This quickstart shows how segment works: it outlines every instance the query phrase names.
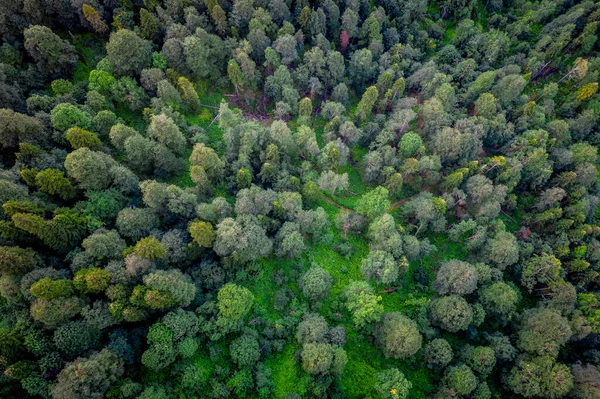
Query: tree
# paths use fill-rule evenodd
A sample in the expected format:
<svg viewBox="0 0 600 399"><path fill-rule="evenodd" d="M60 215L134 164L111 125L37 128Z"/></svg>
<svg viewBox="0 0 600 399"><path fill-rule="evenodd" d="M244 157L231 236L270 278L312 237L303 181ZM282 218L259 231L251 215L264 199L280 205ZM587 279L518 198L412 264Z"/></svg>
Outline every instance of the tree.
<svg viewBox="0 0 600 399"><path fill-rule="evenodd" d="M378 96L378 92L377 87L373 86L369 86L363 94L362 98L357 107L357 118L362 121L366 120L372 112L374 106L377 100Z"/></svg>
<svg viewBox="0 0 600 399"><path fill-rule="evenodd" d="M475 102L474 106L476 114L484 118L491 118L496 115L497 109L496 98L490 93L483 93Z"/></svg>
<svg viewBox="0 0 600 399"><path fill-rule="evenodd" d="M92 150L97 150L101 148L102 143L100 139L92 132L77 127L73 127L66 130L65 136L73 148L77 149L81 148L86 147Z"/></svg>
<svg viewBox="0 0 600 399"><path fill-rule="evenodd" d="M413 132L407 132L402 136L400 140L399 147L401 153L404 157L408 158L414 155L423 145L422 139L417 133Z"/></svg>
<svg viewBox="0 0 600 399"><path fill-rule="evenodd" d="M536 285L540 284L544 284L546 285L558 280L560 277L560 273L562 269L560 260L553 256L546 254L539 255L541 256L536 255L525 265L522 272L521 283L531 292Z"/></svg>
<svg viewBox="0 0 600 399"><path fill-rule="evenodd" d="M332 197L335 196L336 189L347 189L349 184L348 179L348 173L341 174L337 174L330 170L321 173L318 182L319 186L321 190L330 190Z"/></svg>
<svg viewBox="0 0 600 399"><path fill-rule="evenodd" d="M76 64L78 58L75 52L75 48L67 41L62 39L57 35L53 33L51 29L45 26L34 25L24 30L24 45L26 50L36 63L40 72L51 74L68 74Z"/></svg>
<svg viewBox="0 0 600 399"><path fill-rule="evenodd" d="M91 26L93 30L102 35L108 31L108 27L106 23L102 19L96 9L88 4L82 4L82 12L85 18Z"/></svg>
<svg viewBox="0 0 600 399"><path fill-rule="evenodd" d="M69 321L57 328L54 333L54 343L61 353L63 353L69 357L74 357L92 348L98 343L100 336L100 331L97 329L88 325L82 321Z"/></svg>
<svg viewBox="0 0 600 399"><path fill-rule="evenodd" d="M249 216L236 219L226 218L217 225L216 236L213 246L214 251L220 256L225 257L229 257L233 260L243 263L258 259L270 255L272 248L272 242L266 235L265 230L254 221L253 217Z"/></svg>
<svg viewBox="0 0 600 399"><path fill-rule="evenodd" d="M118 123L111 127L109 135L112 145L121 151L125 150L124 149L124 144L127 138L140 134L133 128L125 125L121 123Z"/></svg>
<svg viewBox="0 0 600 399"><path fill-rule="evenodd" d="M279 230L276 236L275 240L277 244L276 255L279 256L286 256L291 259L299 257L301 253L305 251L306 247L304 243L304 239L300 231L298 224L294 222L285 222Z"/></svg>
<svg viewBox="0 0 600 399"><path fill-rule="evenodd" d="M98 229L92 234L83 240L82 247L86 250L86 254L95 259L101 260L116 259L121 259L123 250L127 247L126 241L122 239L117 231L113 230Z"/></svg>
<svg viewBox="0 0 600 399"><path fill-rule="evenodd" d="M349 64L348 71L352 82L356 89L361 91L365 89L366 84L374 78L378 69L377 64L373 59L373 54L369 49L363 48L352 53ZM373 87L376 93L377 93L377 89Z"/></svg>
<svg viewBox="0 0 600 399"><path fill-rule="evenodd" d="M159 226L159 218L148 208L125 208L119 212L116 221L116 225L121 235L128 237L134 240L137 240L147 235L153 229Z"/></svg>
<svg viewBox="0 0 600 399"><path fill-rule="evenodd" d="M232 283L228 283L220 289L217 295L217 305L221 316L231 320L236 321L244 317L251 309L254 297L249 290Z"/></svg>
<svg viewBox="0 0 600 399"><path fill-rule="evenodd" d="M333 280L329 273L321 267L317 265L312 265L310 269L304 273L299 282L305 296L309 298L313 301L321 301L325 299L329 296L329 293Z"/></svg>
<svg viewBox="0 0 600 399"><path fill-rule="evenodd" d="M175 155L179 156L183 155L187 143L185 138L178 127L172 119L164 114L152 116L150 124L147 131L148 136L170 149Z"/></svg>
<svg viewBox="0 0 600 399"><path fill-rule="evenodd" d="M58 375L57 382L53 387L51 392L53 397L59 399L81 399L85 398L98 399L102 399L110 387L120 378L123 373L123 361L112 352L107 349L103 349L102 351L94 353L87 358L78 358L73 362L68 364Z"/></svg>
<svg viewBox="0 0 600 399"><path fill-rule="evenodd" d="M474 371L482 375L486 375L490 373L493 369L496 363L496 358L495 353L493 349L489 347L480 346L473 349L473 357L471 362L471 366Z"/></svg>
<svg viewBox="0 0 600 399"><path fill-rule="evenodd" d="M466 295L474 292L477 287L478 277L477 270L469 263L457 260L451 260L442 263L436 275L436 278L433 284L434 289L441 295L455 294L460 295Z"/></svg>
<svg viewBox="0 0 600 399"><path fill-rule="evenodd" d="M378 372L376 376L377 382L375 386L375 389L381 398L386 399L403 399L407 398L412 387L412 383L406 379L403 373L396 368L391 368Z"/></svg>
<svg viewBox="0 0 600 399"><path fill-rule="evenodd" d="M77 271L73 280L73 286L83 293L98 293L104 291L109 285L111 276L106 270L92 266L81 270Z"/></svg>
<svg viewBox="0 0 600 399"><path fill-rule="evenodd" d="M281 55L281 63L285 65L289 65L293 63L298 57L297 44L296 40L291 34L285 34L280 36L275 40L273 44L273 48Z"/></svg>
<svg viewBox="0 0 600 399"><path fill-rule="evenodd" d="M133 253L141 258L153 260L158 260L166 258L166 248L162 244L156 237L144 237L138 241L134 247Z"/></svg>
<svg viewBox="0 0 600 399"><path fill-rule="evenodd" d="M571 370L573 375L574 385L572 393L577 399L594 398L600 396L600 387L597 382L600 380L600 373L593 365L589 364L584 365L578 364L573 365Z"/></svg>
<svg viewBox="0 0 600 399"><path fill-rule="evenodd" d="M224 35L227 31L228 27L227 18L225 11L219 6L221 5L216 4L211 11L211 16L215 24L217 31L220 35Z"/></svg>
<svg viewBox="0 0 600 399"><path fill-rule="evenodd" d="M518 395L528 398L532 397L559 398L563 396L570 391L573 386L573 376L567 366L559 363L554 363L552 357L523 357L517 361L515 366L510 372L507 379L508 388Z"/></svg>
<svg viewBox="0 0 600 399"><path fill-rule="evenodd" d="M314 375L321 375L326 374L332 371L339 375L343 372L347 358L344 350L340 348L334 348L332 345L324 343L308 343L304 345L300 354L303 368L307 373Z"/></svg>
<svg viewBox="0 0 600 399"><path fill-rule="evenodd" d="M154 309L164 309L168 307L178 306L182 307L189 306L196 296L196 287L189 276L184 274L177 269L171 269L167 270L159 270L144 276L143 279L145 286L149 288L147 291L143 290L144 294L143 302L147 306Z"/></svg>
<svg viewBox="0 0 600 399"><path fill-rule="evenodd" d="M214 230L212 224L205 222L199 221L190 223L188 229L194 241L200 246L208 248L212 247L213 242L215 238Z"/></svg>
<svg viewBox="0 0 600 399"><path fill-rule="evenodd" d="M30 248L23 248L15 246L2 246L0 249L0 274L24 274L32 270L37 266L41 264L41 260L35 251Z"/></svg>
<svg viewBox="0 0 600 399"><path fill-rule="evenodd" d="M518 334L518 347L523 350L539 356L547 356L556 357L561 346L568 341L572 334L571 328L567 319L562 316L556 310L541 308L535 308L526 312L523 316L523 325Z"/></svg>
<svg viewBox="0 0 600 399"><path fill-rule="evenodd" d="M401 274L403 274L408 265L409 264L405 261L399 264L390 253L380 250L373 250L375 251L370 251L368 256L362 260L361 271L365 280L375 279L379 284L383 284L387 285L396 282ZM401 266L403 270L399 270Z"/></svg>
<svg viewBox="0 0 600 399"><path fill-rule="evenodd" d="M477 386L477 378L469 367L465 364L458 366L453 366L448 368L444 376L444 384L455 391L460 395L467 395L474 391Z"/></svg>
<svg viewBox="0 0 600 399"><path fill-rule="evenodd" d="M490 312L503 314L507 314L514 311L519 300L519 294L514 288L502 281L499 281L487 287L481 292L480 297L482 303L487 312Z"/></svg>
<svg viewBox="0 0 600 399"><path fill-rule="evenodd" d="M366 326L367 324L380 321L383 313L383 306L381 303L382 297L374 294L372 287L367 283L363 281L351 281L344 289L343 293L347 308L352 314L352 318L356 327L359 328Z"/></svg>
<svg viewBox="0 0 600 399"><path fill-rule="evenodd" d="M380 186L368 192L361 197L357 203L355 210L371 219L372 219L385 213L391 204L388 198L389 193L386 188Z"/></svg>
<svg viewBox="0 0 600 399"><path fill-rule="evenodd" d="M473 309L467 302L465 299L457 295L452 295L439 298L431 302L430 308L432 321L444 329L451 332L456 332L462 330L466 330L473 320Z"/></svg>
<svg viewBox="0 0 600 399"><path fill-rule="evenodd" d="M376 328L375 335L378 345L382 348L384 355L389 358L404 359L411 357L421 348L422 338L418 330L416 323L407 317L398 312L393 312L389 313L385 313Z"/></svg>
<svg viewBox="0 0 600 399"><path fill-rule="evenodd" d="M92 117L87 113L71 103L60 103L53 108L51 112L51 122L53 127L58 130L64 132L73 127L78 127L83 129L92 130L94 125Z"/></svg>
<svg viewBox="0 0 600 399"><path fill-rule="evenodd" d="M241 367L248 367L252 366L258 362L260 358L259 343L253 336L247 335L242 335L231 342L229 347L231 359Z"/></svg>
<svg viewBox="0 0 600 399"><path fill-rule="evenodd" d="M137 134L129 137L124 141L124 148L127 161L131 168L140 173L147 173L151 172L156 159L154 155L158 147L156 143L150 139Z"/></svg>
<svg viewBox="0 0 600 399"><path fill-rule="evenodd" d="M110 34L110 39L106 46L108 60L110 61L114 68L114 72L118 75L137 75L145 68L149 67L152 62L152 49L151 42L140 38L137 34L130 30L126 29L121 29Z"/></svg>
<svg viewBox="0 0 600 399"><path fill-rule="evenodd" d="M190 159L190 163L193 165L201 166L204 170L207 176L213 183L217 183L223 174L224 168L224 163L212 148L200 143L194 146Z"/></svg>
<svg viewBox="0 0 600 399"><path fill-rule="evenodd" d="M0 111L0 148L16 148L21 143L29 143L39 141L43 141L47 135L39 121L32 117L7 109L2 108Z"/></svg>
<svg viewBox="0 0 600 399"><path fill-rule="evenodd" d="M50 169L45 169L36 174L35 179L35 184L41 191L52 195L56 195L65 200L72 199L75 195L76 191L69 179L64 176L64 172L54 169L48 168Z"/></svg>
<svg viewBox="0 0 600 399"><path fill-rule="evenodd" d="M154 40L158 35L160 31L159 22L149 11L144 8L140 8L140 29L141 37L145 39Z"/></svg>
<svg viewBox="0 0 600 399"><path fill-rule="evenodd" d="M296 338L301 345L308 343L326 342L329 329L327 323L323 317L316 313L306 313L303 315L303 319L299 324L296 333Z"/></svg>
<svg viewBox="0 0 600 399"><path fill-rule="evenodd" d="M79 187L86 190L104 190L110 185L111 181L109 170L116 162L109 156L100 152L93 151L86 147L82 147L68 154L65 160L64 165L67 172L70 177L79 183Z"/></svg>
<svg viewBox="0 0 600 399"><path fill-rule="evenodd" d="M453 352L449 343L444 338L437 338L428 343L423 350L423 360L426 366L427 367L433 369L440 370L446 367L453 359Z"/></svg>

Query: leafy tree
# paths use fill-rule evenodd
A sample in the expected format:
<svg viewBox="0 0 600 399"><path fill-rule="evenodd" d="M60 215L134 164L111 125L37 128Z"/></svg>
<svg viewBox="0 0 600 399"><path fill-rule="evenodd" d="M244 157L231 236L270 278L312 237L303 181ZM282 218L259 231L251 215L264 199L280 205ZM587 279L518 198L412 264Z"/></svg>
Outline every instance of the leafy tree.
<svg viewBox="0 0 600 399"><path fill-rule="evenodd" d="M190 163L193 165L201 166L204 170L207 176L211 181L216 183L222 176L224 167L224 163L212 148L208 147L201 143L194 146L190 159Z"/></svg>
<svg viewBox="0 0 600 399"><path fill-rule="evenodd" d="M317 265L314 265L301 277L300 282L304 295L314 301L321 301L325 299L329 296L329 293L333 280L329 273L321 267Z"/></svg>
<svg viewBox="0 0 600 399"><path fill-rule="evenodd" d="M251 216L250 217L236 219L226 218L217 225L216 236L213 246L214 251L221 256L229 257L242 263L261 258L266 256L272 251L272 242L266 235L265 230L259 225L255 223Z"/></svg>
<svg viewBox="0 0 600 399"><path fill-rule="evenodd" d="M87 358L78 358L73 362L68 364L58 375L57 382L53 387L51 393L54 398L65 399L91 398L96 399L103 398L108 389L120 378L123 373L123 364L122 360L109 350L103 349L102 351L94 353Z"/></svg>
<svg viewBox="0 0 600 399"><path fill-rule="evenodd" d="M196 222L192 222L188 227L189 232L195 242L200 246L208 248L212 247L215 237L215 233L212 224L205 222L200 221Z"/></svg>
<svg viewBox="0 0 600 399"><path fill-rule="evenodd" d="M493 284L487 287L481 292L480 297L482 303L487 312L491 312L503 314L507 314L515 309L519 299L519 294L514 288L504 282L500 281Z"/></svg>
<svg viewBox="0 0 600 399"><path fill-rule="evenodd" d="M473 320L473 309L467 302L465 299L457 295L452 295L439 298L433 301L430 306L432 321L444 329L451 332L456 332L462 330L466 330Z"/></svg>
<svg viewBox="0 0 600 399"><path fill-rule="evenodd" d="M413 132L408 132L401 136L399 147L401 154L405 157L410 157L414 155L423 145L422 139L417 133Z"/></svg>
<svg viewBox="0 0 600 399"><path fill-rule="evenodd" d="M43 141L46 135L46 133L38 120L29 116L7 109L2 108L0 111L0 146L3 148L16 148L20 143L29 142Z"/></svg>
<svg viewBox="0 0 600 399"><path fill-rule="evenodd" d="M78 149L84 147L90 148L92 150L98 150L102 144L99 138L92 132L77 127L73 127L66 130L65 136L73 148Z"/></svg>
<svg viewBox="0 0 600 399"><path fill-rule="evenodd" d="M32 296L36 298L47 299L53 299L61 297L68 297L73 295L73 284L72 280L66 279L53 280L48 277L44 277L33 284L29 289Z"/></svg>
<svg viewBox="0 0 600 399"><path fill-rule="evenodd" d="M142 258L153 260L162 259L166 258L166 249L161 242L156 239L156 237L144 237L137 242L134 248L133 253Z"/></svg>
<svg viewBox="0 0 600 399"><path fill-rule="evenodd" d="M252 366L258 362L260 358L259 344L255 337L248 335L242 335L231 342L229 349L232 359L241 367L247 367Z"/></svg>
<svg viewBox="0 0 600 399"><path fill-rule="evenodd" d="M326 342L329 331L329 328L324 318L318 314L314 313L306 313L303 315L303 319L299 324L296 333L296 338L300 344L305 345L303 344L314 342Z"/></svg>
<svg viewBox="0 0 600 399"><path fill-rule="evenodd" d="M126 29L122 29L111 33L109 41L106 46L108 60L113 65L115 73L119 75L136 75L140 73L142 69L150 66L152 61L152 50L151 43L147 40L140 38L137 34L130 30Z"/></svg>
<svg viewBox="0 0 600 399"><path fill-rule="evenodd" d="M89 23L94 31L100 34L104 34L108 31L108 27L106 23L102 19L96 9L88 4L83 4L82 8L82 12L85 18Z"/></svg>
<svg viewBox="0 0 600 399"><path fill-rule="evenodd" d="M541 356L547 356L556 357L561 345L565 344L572 335L572 331L567 319L563 317L557 312L551 309L537 308L526 312L523 316L523 325L518 335L518 345L520 349Z"/></svg>
<svg viewBox="0 0 600 399"><path fill-rule="evenodd" d="M78 127L83 129L92 130L93 128L93 120L90 115L73 104L67 103L60 103L53 108L51 112L51 123L54 128L60 131L66 131L72 127Z"/></svg>
<svg viewBox="0 0 600 399"><path fill-rule="evenodd" d="M563 396L573 388L573 375L566 365L554 363L552 357L538 357L536 358L525 358L519 359L507 378L507 384L510 390L517 394L527 398L532 397L539 397L558 398Z"/></svg>
<svg viewBox="0 0 600 399"><path fill-rule="evenodd" d="M530 292L538 284L548 284L558 280L562 269L560 260L553 256L547 254L543 254L540 256L534 256L524 267L522 273L521 282Z"/></svg>
<svg viewBox="0 0 600 399"><path fill-rule="evenodd" d="M239 320L245 316L250 310L253 303L254 297L249 290L232 283L228 283L219 290L217 297L217 305L221 316L235 321Z"/></svg>
<svg viewBox="0 0 600 399"><path fill-rule="evenodd" d="M34 25L24 30L23 34L25 39L24 44L26 50L36 63L39 71L51 74L65 74L70 72L77 62L77 56L75 53L75 48L65 40L63 40L49 28L45 26Z"/></svg>
<svg viewBox="0 0 600 399"><path fill-rule="evenodd" d="M110 175L109 170L116 162L109 156L100 152L93 151L86 147L83 147L69 153L65 159L65 168L69 176L79 183L79 187L88 190L102 190L107 188L110 184Z"/></svg>
<svg viewBox="0 0 600 399"><path fill-rule="evenodd" d="M151 122L147 131L148 136L154 139L168 148L176 155L180 156L184 154L186 143L185 138L178 127L173 120L164 114L152 116Z"/></svg>
<svg viewBox="0 0 600 399"><path fill-rule="evenodd" d="M279 230L275 239L277 244L276 253L279 256L286 256L291 259L297 258L306 248L303 237L300 231L298 224L293 222L285 222Z"/></svg>
<svg viewBox="0 0 600 399"><path fill-rule="evenodd" d="M391 204L388 199L389 191L385 188L380 186L363 195L358 202L356 206L356 211L372 219L383 214L389 208Z"/></svg>
<svg viewBox="0 0 600 399"><path fill-rule="evenodd" d="M318 183L321 190L327 190L331 191L331 195L335 196L336 189L347 189L349 184L348 179L348 173L341 174L337 174L334 172L329 170L329 171L322 172L319 178Z"/></svg>
<svg viewBox="0 0 600 399"><path fill-rule="evenodd" d="M375 337L385 356L397 359L403 359L411 357L421 348L422 338L415 322L398 312L392 312L390 313L385 313L377 327L375 333Z"/></svg>
<svg viewBox="0 0 600 399"><path fill-rule="evenodd" d="M423 361L428 368L440 370L446 367L453 359L453 352L449 343L444 338L437 338L426 344L423 350Z"/></svg>
<svg viewBox="0 0 600 399"><path fill-rule="evenodd" d="M358 105L357 112L357 118L360 120L365 120L369 117L376 102L378 97L378 92L377 87L373 86L369 86L363 94L362 98Z"/></svg>
<svg viewBox="0 0 600 399"><path fill-rule="evenodd" d="M53 339L55 344L59 351L70 357L83 353L92 348L98 343L100 336L100 331L88 325L82 321L70 321L60 326L55 330Z"/></svg>
<svg viewBox="0 0 600 399"><path fill-rule="evenodd" d="M472 293L477 288L478 276L476 268L469 264L469 263L457 260L452 260L442 263L436 275L436 278L433 285L435 290L441 295L455 294L460 295L466 295Z"/></svg>
<svg viewBox="0 0 600 399"><path fill-rule="evenodd" d="M148 234L153 229L159 226L159 218L148 208L125 208L119 212L116 221L116 225L121 235L137 240Z"/></svg>
<svg viewBox="0 0 600 399"><path fill-rule="evenodd" d="M109 286L111 275L103 269L95 267L89 267L78 271L77 272L73 280L74 287L85 293L98 293L103 291Z"/></svg>
<svg viewBox="0 0 600 399"><path fill-rule="evenodd" d="M23 248L16 246L2 246L0 252L0 274L25 274L41 264L41 259L33 249L29 248Z"/></svg>
<svg viewBox="0 0 600 399"><path fill-rule="evenodd" d="M360 328L366 326L367 324L380 321L383 313L383 306L381 303L382 298L374 294L372 287L367 283L363 281L351 281L344 289L343 293L347 308L352 314L352 318L356 327Z"/></svg>
<svg viewBox="0 0 600 399"><path fill-rule="evenodd" d="M369 280L373 279L382 284L391 284L397 281L400 275L403 274L408 265L406 260L400 262L396 261L390 253L380 250L370 251L368 256L362 260L361 271L365 280Z"/></svg>
<svg viewBox="0 0 600 399"><path fill-rule="evenodd" d="M453 366L448 368L444 376L444 384L456 392L461 395L467 395L474 391L477 386L477 378L469 367L465 364L458 366Z"/></svg>
<svg viewBox="0 0 600 399"><path fill-rule="evenodd" d="M49 168L37 173L35 177L35 183L41 191L52 195L56 195L65 200L72 199L75 195L75 189L69 180L65 177L63 172L56 169L51 169Z"/></svg>
<svg viewBox="0 0 600 399"><path fill-rule="evenodd" d="M407 380L402 372L395 368L391 368L378 372L376 376L377 380L375 389L381 398L388 399L402 399L407 398L412 387L412 383Z"/></svg>

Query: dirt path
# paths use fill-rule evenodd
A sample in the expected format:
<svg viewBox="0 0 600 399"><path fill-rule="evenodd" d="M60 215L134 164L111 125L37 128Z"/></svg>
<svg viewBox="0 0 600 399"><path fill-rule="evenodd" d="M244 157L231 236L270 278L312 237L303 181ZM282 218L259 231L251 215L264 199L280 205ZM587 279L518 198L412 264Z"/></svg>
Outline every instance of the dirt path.
<svg viewBox="0 0 600 399"><path fill-rule="evenodd" d="M398 208L409 200L413 198L411 197L407 197L393 203L391 205L387 211L388 213L393 211ZM430 191L433 186L426 186L420 191L423 191L430 192Z"/></svg>
<svg viewBox="0 0 600 399"><path fill-rule="evenodd" d="M348 208L345 207L337 203L330 198L324 195L323 194L323 199L329 204L334 206L340 209L347 211L352 211L352 209Z"/></svg>

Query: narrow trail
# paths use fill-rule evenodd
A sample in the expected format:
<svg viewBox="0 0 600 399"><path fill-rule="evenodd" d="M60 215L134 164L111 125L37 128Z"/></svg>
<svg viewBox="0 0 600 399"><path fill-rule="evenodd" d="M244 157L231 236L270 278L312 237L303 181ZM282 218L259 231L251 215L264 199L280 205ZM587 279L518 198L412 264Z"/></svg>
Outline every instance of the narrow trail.
<svg viewBox="0 0 600 399"><path fill-rule="evenodd" d="M387 211L388 213L393 211L398 208L412 198L413 197L406 197L391 204ZM424 192L422 191L430 192L430 191L433 186L426 186L420 191Z"/></svg>

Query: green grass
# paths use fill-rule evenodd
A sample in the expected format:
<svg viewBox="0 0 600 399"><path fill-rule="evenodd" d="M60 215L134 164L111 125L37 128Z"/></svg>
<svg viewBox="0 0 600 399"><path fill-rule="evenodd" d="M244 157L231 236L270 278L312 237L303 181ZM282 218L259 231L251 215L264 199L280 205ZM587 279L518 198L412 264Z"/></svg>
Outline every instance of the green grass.
<svg viewBox="0 0 600 399"><path fill-rule="evenodd" d="M76 49L79 59L73 73L73 80L76 82L87 82L90 72L96 65L106 54L105 47L105 42L98 36L90 32L77 34L72 42Z"/></svg>
<svg viewBox="0 0 600 399"><path fill-rule="evenodd" d="M295 353L299 348L296 344L288 343L281 352L271 357L265 361L266 366L271 368L274 385L274 398L283 398L292 393L296 393L304 397L306 393L308 379L306 374L295 359Z"/></svg>

